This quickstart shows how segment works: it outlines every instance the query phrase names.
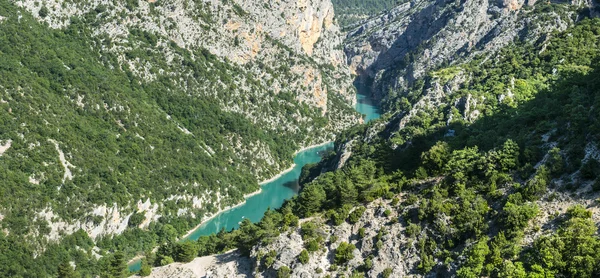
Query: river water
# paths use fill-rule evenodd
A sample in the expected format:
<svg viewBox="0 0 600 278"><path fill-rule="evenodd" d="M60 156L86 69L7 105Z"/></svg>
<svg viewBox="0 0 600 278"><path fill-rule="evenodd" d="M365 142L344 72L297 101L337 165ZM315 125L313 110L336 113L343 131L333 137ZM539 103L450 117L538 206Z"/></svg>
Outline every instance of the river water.
<svg viewBox="0 0 600 278"><path fill-rule="evenodd" d="M291 198L298 193L299 188L298 179L301 173L302 167L307 164L316 163L320 161L323 153L333 148L333 143L308 149L298 153L294 159L295 165L293 169L280 177L272 181L261 186L262 190L260 193L247 198L244 204L224 212L211 219L199 227L185 239L196 240L201 236L219 232L223 228L228 231L239 227L239 222L246 218L255 223L260 221L268 208L275 209L281 207L284 201Z"/></svg>
<svg viewBox="0 0 600 278"><path fill-rule="evenodd" d="M287 172L278 178L261 186L261 192L246 199L245 203L219 214L197 228L188 236L183 240L196 240L202 236L217 233L223 228L228 231L232 229L237 229L241 221L246 218L250 220L254 223L259 222L268 208L275 209L280 208L284 201L291 198L297 194L299 189L298 181L302 167L308 164L320 162L322 153L333 148L333 143L328 144L308 149L298 153L294 158L294 167L291 171ZM355 109L360 113L364 115L365 122L379 118L380 116L379 108L376 106L368 95L359 92L357 95L357 103ZM129 270L136 273L141 267L141 261L139 260L129 265Z"/></svg>

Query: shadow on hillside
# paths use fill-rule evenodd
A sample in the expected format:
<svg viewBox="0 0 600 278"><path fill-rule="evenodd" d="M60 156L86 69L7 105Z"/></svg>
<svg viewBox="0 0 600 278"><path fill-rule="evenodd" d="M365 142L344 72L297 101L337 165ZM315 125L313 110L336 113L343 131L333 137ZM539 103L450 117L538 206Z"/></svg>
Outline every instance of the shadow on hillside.
<svg viewBox="0 0 600 278"><path fill-rule="evenodd" d="M381 51L375 61L370 67L366 69L366 72L373 73L385 68L392 69L401 69L407 66L404 62L406 55L420 48L443 29L451 19L456 16L455 10L451 9L445 10L441 16L435 16L439 11L443 10L446 5L454 2L450 2L443 0L437 0L437 1L422 9L416 14L411 16L411 20L405 30L394 42L388 49ZM363 73L361 82L370 85L369 81L365 79ZM409 68L409 79L413 78ZM460 7L464 4L465 0L461 0ZM377 46L372 47L377 48Z"/></svg>
<svg viewBox="0 0 600 278"><path fill-rule="evenodd" d="M409 142L394 150L390 148L381 150L380 154L383 158L380 164L388 173L399 169L406 173L412 173L420 165L415 165L414 161L419 161L421 153L428 150L438 141L445 141L454 149L477 146L480 151L486 151L501 146L506 140L511 139L519 145L521 153L519 159L521 163L530 163L534 165L542 159L547 149L546 142L556 142L559 148L567 151L567 162L570 166L569 172L574 172L579 168L581 159L585 156L584 148L590 142L597 141L600 135L600 125L597 120L600 116L598 110L593 108L600 104L600 67L596 66L594 70L586 75L579 73L567 73L547 89L539 92L534 99L520 105L516 108L504 107L498 112L490 116L483 116L470 124L456 123L431 131L424 135L416 136ZM391 135L390 129L397 128L400 117L390 122L388 130L383 131L383 136L387 138ZM446 136L450 130L454 131L454 136ZM597 60L594 65L600 64Z"/></svg>

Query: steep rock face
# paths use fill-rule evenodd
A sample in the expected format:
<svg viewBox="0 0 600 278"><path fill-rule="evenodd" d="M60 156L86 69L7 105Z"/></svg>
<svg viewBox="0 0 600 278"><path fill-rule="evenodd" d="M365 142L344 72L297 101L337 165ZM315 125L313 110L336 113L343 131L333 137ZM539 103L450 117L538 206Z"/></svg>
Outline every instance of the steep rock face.
<svg viewBox="0 0 600 278"><path fill-rule="evenodd" d="M174 85L162 92L166 96L178 95L191 101L204 98L214 100L223 114L241 116L252 125L248 130L232 131L220 123L213 123L222 127L218 134L205 135L191 123L199 116L188 113L189 118L173 115L163 107L145 107L146 100L102 95L106 89L90 92L64 88L65 97L77 112L103 114L118 129L107 131L113 139L128 138L146 153L189 153L196 157L189 162L208 161L217 173L247 173L262 181L288 167L289 157L283 158L280 146L306 146L334 139L335 133L358 122L359 118L350 107L355 100L350 73L345 63L340 30L333 22L334 12L330 1L313 0L283 1L191 1L185 0L163 1L46 1L14 0L14 4L22 8L15 16L19 19L27 12L51 28L65 31L80 28L105 67L130 74L140 86L164 82ZM53 240L82 228L93 238L124 232L132 213L144 214L144 220L137 226L144 228L159 218L187 216L202 218L240 201L248 189L256 190L257 186L238 181L237 185L217 177L159 181L172 191L123 193L126 197L117 204L102 200L90 200L68 197L81 202L76 205L78 220L51 205L37 203L31 218L48 222L51 232L46 237ZM61 184L94 178L86 164L94 157L65 137L42 138L26 128L31 124L23 122L20 129L0 138L0 155L9 152L8 161L29 150L54 154L52 159L44 158L31 162L39 166L27 173L30 185L43 186L55 180L54 171L60 175L56 194L62 197ZM20 88L3 91L0 105L6 105L9 114L17 102L10 95L19 93ZM288 139L285 143L264 140L249 136L260 133ZM189 139L188 149L168 145L180 135ZM44 119L47 125L61 126L61 118L55 115ZM20 137L18 149L10 146L14 138ZM45 110L34 106L32 114L39 115ZM174 203L175 209L167 209L163 201ZM96 191L102 184L85 183ZM32 88L22 88L28 95L35 96ZM114 156L120 156L124 149L113 149ZM154 169L170 169L171 165L160 165ZM160 129L168 129L177 135L168 135ZM72 66L65 64L65 70L72 70ZM230 121L232 127L240 122ZM157 141L148 137L162 137ZM6 20L2 15L0 24ZM138 182L142 187L147 182Z"/></svg>
<svg viewBox="0 0 600 278"><path fill-rule="evenodd" d="M402 91L412 84L417 78L423 77L426 72L444 63L455 63L470 59L477 55L490 55L517 38L533 41L555 30L564 30L578 18L576 8L581 7L592 6L592 2L574 3L571 12L561 14L552 12L542 15L533 11L531 7L535 2L529 2L513 0L500 1L476 0L454 1L427 1L411 1L398 6L382 16L368 20L348 33L345 49L352 72L360 75L363 81L373 80L372 93L378 99L383 99L389 95L390 90Z"/></svg>
<svg viewBox="0 0 600 278"><path fill-rule="evenodd" d="M233 1L227 4L220 1L198 1L179 0L162 3L148 1L139 1L139 6L132 9L126 5L103 0L70 3L59 0L48 1L41 5L34 1L20 0L15 4L23 7L53 28L65 28L71 24L70 19L74 17L81 17L98 10L104 11L96 15L101 19L97 27L93 28L95 36L108 36L115 45L106 51L123 54L131 48L126 45L131 29L139 29L160 36L164 36L164 41L159 39L157 47L162 50L167 61L171 62L176 55L168 46L169 39L181 47L190 49L207 48L211 53L239 64L258 62L265 64L283 62L276 56L284 54L285 49L277 49L268 41L276 40L291 49L296 55L306 55L320 64L333 65L336 78L329 79L329 86L351 103L353 98L348 81L348 72L344 64L344 54L338 47L342 41L339 27L333 23L334 10L330 1L304 0L266 2L256 1ZM152 80L159 76L151 70L152 66L120 56L121 63L127 63L142 77ZM312 89L305 92L313 91L313 96L299 98L327 111L326 99L320 101L321 96ZM299 76L308 75L320 66L314 64L310 65L300 64L295 73ZM306 87L326 87L318 77ZM44 17L38 16L42 7L47 7L51 13ZM137 15L122 18L120 14L133 12ZM295 83L291 86L302 86L305 84ZM283 86L275 83L274 87ZM254 73L261 72L257 68Z"/></svg>

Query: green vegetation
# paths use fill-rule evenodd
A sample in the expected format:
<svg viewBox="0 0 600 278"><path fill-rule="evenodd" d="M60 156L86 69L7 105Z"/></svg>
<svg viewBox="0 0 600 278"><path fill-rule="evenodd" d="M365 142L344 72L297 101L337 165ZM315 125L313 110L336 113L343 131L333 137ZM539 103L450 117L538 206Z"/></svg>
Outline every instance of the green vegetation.
<svg viewBox="0 0 600 278"><path fill-rule="evenodd" d="M180 236L199 223L204 215L241 201L244 195L258 190L257 175L271 176L288 163L299 145L325 135L321 128L327 124L329 115L296 100L298 92L285 88L276 94L266 80L256 80L256 67L269 73L272 78L291 79L291 69L280 65L254 65L240 66L212 54L206 49L184 49L153 32L131 29L125 43L118 44L105 35L94 35L92 27L99 24L107 7L102 5L70 20L64 29L51 29L10 1L0 0L0 128L0 142L3 146L10 139L12 144L0 160L0 226L8 233L0 233L1 258L0 277L56 277L61 261L75 262L75 272L85 277L98 274L107 267L110 254L121 251L125 261L140 253L150 253L154 247ZM126 231L117 236L100 236L92 241L83 230L69 236L59 234L60 240L46 237L52 229L47 221L101 225L111 220L92 212L102 206L119 209L121 220L131 214ZM137 211L137 204L147 200L159 206L160 219L140 229L140 224L149 222L144 211ZM199 253L184 246L171 255L162 257L157 264L189 260ZM235 145L249 146L259 144L271 157L267 161L236 150ZM291 53L270 41L263 46L276 49L294 63L316 65L304 57ZM282 117L295 126L291 133L288 125L271 129L263 121L272 116ZM336 99L335 88L329 88L329 109L351 109ZM267 116L254 123L245 113L229 110L237 104L243 112L257 106L256 114ZM208 202L200 208L194 208L192 197L205 197ZM286 215L286 226L297 224L297 216ZM68 176L58 153L63 154L72 176ZM108 49L125 48L124 59ZM140 72L145 64L152 78L142 78ZM139 2L126 1L127 9L137 10ZM50 16L48 8L43 5L39 12L40 17ZM162 51L172 53L172 61L167 62ZM178 213L181 208L189 208L182 216ZM96 260L94 253L103 256ZM214 203L220 195L220 204Z"/></svg>
<svg viewBox="0 0 600 278"><path fill-rule="evenodd" d="M300 254L298 258L301 263L304 264L308 263L309 259L309 254L307 250L305 249L303 249Z"/></svg>
<svg viewBox="0 0 600 278"><path fill-rule="evenodd" d="M380 198L392 200L406 226L405 234L421 258L415 268L423 274L443 271L452 261L457 267L456 275L460 277L573 277L594 277L600 274L598 235L589 211L579 207L571 208L564 217L556 217L552 221L560 228L555 234L549 229L530 246L523 243L524 236L532 230L531 220L541 212L535 201L553 198L549 191L565 192L578 188L580 183L593 177L597 168L593 159L585 160L584 146L600 139L599 111L592 108L600 105L600 67L597 62L600 57L600 19L583 21L562 33L554 34L538 57L542 45L516 43L499 52L496 57L461 66L462 70L468 70L474 81L469 81L457 92L449 96L449 106L437 107L430 119L413 120L391 140L400 146L395 149L385 136L364 142L359 140L366 127L357 127L342 134L339 140L358 139L353 148L353 155L342 169L324 174L304 185L299 195L286 203L276 214L292 213L303 217L319 214L332 219L332 225L345 210L349 223L356 223L364 211L365 204ZM465 120L459 108L448 107L469 94L473 97L484 96L491 101L471 109L481 109L481 116L471 121ZM317 251L322 240L319 226L311 221L302 225L301 231L308 253ZM353 258L354 245L342 241L335 252L334 263L342 265ZM497 101L515 78L512 100ZM373 240L377 248L381 248L386 229L381 229ZM445 112L457 113L448 126ZM371 268L373 257L367 259L361 269ZM449 129L455 130L454 136L445 136ZM254 243L264 242L264 238L254 237ZM331 161L324 161L318 166L331 165ZM364 228L358 232L361 238L365 236ZM394 200L398 193L404 197ZM563 186L556 185L560 179Z"/></svg>
<svg viewBox="0 0 600 278"><path fill-rule="evenodd" d="M393 272L394 271L390 268L386 268L386 270L385 268L381 275L383 278L387 278L392 276L391 275Z"/></svg>
<svg viewBox="0 0 600 278"><path fill-rule="evenodd" d="M277 278L290 278L291 276L291 270L290 268L286 266L283 266L279 268L277 272Z"/></svg>
<svg viewBox="0 0 600 278"><path fill-rule="evenodd" d="M348 218L348 222L351 224L353 224L357 223L364 213L366 209L364 206L358 206L360 207L356 207L350 214Z"/></svg>
<svg viewBox="0 0 600 278"><path fill-rule="evenodd" d="M107 277L114 278L124 278L129 276L126 267L126 265L123 253L119 252L115 252L117 253L113 254L109 261L109 263L106 270L102 275Z"/></svg>
<svg viewBox="0 0 600 278"><path fill-rule="evenodd" d="M69 262L65 261L66 262L62 262L58 267L58 269L57 274L59 278L74 278L77 276L76 275L73 268Z"/></svg>
<svg viewBox="0 0 600 278"><path fill-rule="evenodd" d="M65 30L51 30L6 1L0 0L0 15L6 17L0 24L0 79L2 98L0 105L0 140L12 139L12 146L0 159L0 200L3 218L1 225L10 232L0 234L0 275L10 277L126 277L125 260L140 250L149 253L158 244L160 249L143 262L141 274L148 275L150 265L158 266L237 248L247 256L254 246L269 244L282 233L298 227L299 217L323 216L335 225L359 223L368 203L381 198L390 199L395 211L385 210L384 216L399 215L410 243L421 259L415 267L423 274L445 270L452 261L458 277L595 277L600 275L600 239L589 211L577 205L551 221L559 229L536 238L530 246L523 240L541 209L535 202L551 198L549 191L571 193L587 182L597 191L600 162L585 153L585 147L600 140L600 64L600 20L584 20L566 31L550 35L547 41L534 43L516 42L490 57L484 55L459 66L443 67L416 82L411 90L385 100L391 124L378 136L360 140L374 124L354 127L340 135L338 143L356 138L352 156L342 169L311 178L333 161L325 161L304 171L301 193L276 211L269 210L258 224L245 219L238 230L201 237L198 241L177 242L177 237L200 221L191 215L177 216L178 208L191 204L169 198L174 193L200 195L208 190L229 196L223 204L233 203L258 187L249 163L225 147L233 134L241 136L242 144L260 141L273 151L277 163L287 160L310 126L299 126L300 133L289 136L267 130L238 113L223 111L219 105L221 99L232 99L240 81L272 99L264 105L273 110L300 113L322 127L327 119L295 101L293 92L272 93L247 72L201 49L193 52L169 45L177 54L176 67L183 67L187 83L194 90L192 95L164 76L147 82L137 77L128 66L121 66L114 55L99 52L93 46L112 44L104 37L91 37L86 27L102 9L73 21ZM146 220L145 214L131 209L127 230L120 236L98 238L95 244L83 230L64 236L60 242L51 242L35 233L47 234L50 229L37 213L49 207L60 219L75 220L87 215L93 207L108 204L126 207L146 199L163 204L162 218L143 230L137 227ZM456 92L446 95L442 105L417 112L401 131L394 120L404 108L413 106L432 84L444 85L458 75L469 76ZM319 221L308 221L299 227L305 247L297 258L303 264L323 248L326 236ZM335 250L332 271L354 259L355 245L342 240ZM292 271L285 266L273 269L278 254L271 250L257 261L261 270L270 269L280 277L289 277ZM376 254L383 246L387 230L384 226L373 239L375 252L368 255L362 268L371 270ZM155 46L162 38L140 30L131 32L130 39L142 45ZM57 147L73 165L73 179L65 178ZM150 62L156 57L135 47L125 56ZM190 211L197 215L219 208L211 206ZM130 11L138 8L138 1L126 1ZM206 89L217 92L215 96L195 94ZM368 234L362 226L357 233L362 239ZM290 69L270 70L285 75ZM41 179L39 184L29 182L30 177ZM393 273L389 268L382 273L385 278ZM83 107L77 104L81 97L86 100ZM100 247L98 260L94 247ZM332 236L329 245L339 240ZM211 145L215 155L206 150Z"/></svg>
<svg viewBox="0 0 600 278"><path fill-rule="evenodd" d="M345 264L354 258L353 252L356 248L355 246L346 242L341 242L337 248L335 254L334 262L339 265Z"/></svg>
<svg viewBox="0 0 600 278"><path fill-rule="evenodd" d="M139 274L140 276L145 277L150 275L152 271L151 265L149 264L147 259L142 259L141 266L141 270L140 268Z"/></svg>
<svg viewBox="0 0 600 278"><path fill-rule="evenodd" d="M378 13L389 10L399 4L406 2L402 0L332 0L338 22L343 27L348 27Z"/></svg>

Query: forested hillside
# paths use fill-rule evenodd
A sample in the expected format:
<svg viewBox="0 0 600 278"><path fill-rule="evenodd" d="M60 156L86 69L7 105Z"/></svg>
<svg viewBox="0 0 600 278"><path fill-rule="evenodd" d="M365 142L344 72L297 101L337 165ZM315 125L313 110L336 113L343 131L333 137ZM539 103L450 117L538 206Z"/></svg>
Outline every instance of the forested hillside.
<svg viewBox="0 0 600 278"><path fill-rule="evenodd" d="M336 142L338 153L318 165L305 169L305 177L319 168L331 170L304 185L301 193L276 212L268 212L260 223L243 222L240 230L206 237L187 247L203 256L237 247L240 254L239 261L250 260L253 275L260 277L290 277L307 274L316 277L403 277L409 275L427 275L469 277L596 277L600 274L600 238L598 234L600 189L600 154L597 149L600 133L597 107L600 102L600 19L585 19L562 32L554 32L547 39L532 42L517 40L495 54L466 62L437 68L416 82L414 87L402 96L385 102L389 112L380 120L348 130ZM176 245L159 251L153 264L161 265L166 255L178 258ZM207 269L209 274L223 273L218 264ZM424 101L437 100L437 105L423 105ZM350 156L343 164L338 158Z"/></svg>
<svg viewBox="0 0 600 278"><path fill-rule="evenodd" d="M341 27L346 28L381 12L390 10L397 5L406 1L400 0L331 0L335 8L337 18Z"/></svg>
<svg viewBox="0 0 600 278"><path fill-rule="evenodd" d="M187 277L203 273L208 277L400 277L411 276L478 277L600 277L600 153L598 149L600 134L600 18L596 1L565 3L502 1L336 1L335 6L345 8L337 19L351 27L344 43L330 1L257 1L223 0L123 1L0 0L0 277L127 277L127 260L144 254L140 276ZM260 222L240 221L240 229L201 237L198 241L181 240L183 234L219 210L243 201L244 195L259 190L259 182L288 167L295 149L335 139L336 150L319 163L303 168L300 193L276 210L268 210ZM381 105L382 118L365 124L358 124L352 79Z"/></svg>
<svg viewBox="0 0 600 278"><path fill-rule="evenodd" d="M73 262L79 273L87 277L105 272L114 256L117 269L126 260L163 242L177 238L220 209L242 202L245 195L259 190L259 181L272 177L289 166L294 152L301 147L334 139L336 131L359 121L352 108L353 92L346 66L336 62L342 51L332 49L339 40L336 26L330 22L333 15L329 2L318 2L320 12L305 11L318 18L319 30L311 29L302 44L278 33L296 22L252 30L245 25L257 26L258 13L273 13L265 7L241 6L233 2L178 1L174 2L53 1L35 2L1 0L0 6L0 191L0 277L55 277L60 263ZM296 14L297 6L283 7L278 8ZM327 44L316 39L330 38ZM181 16L173 11L186 11Z"/></svg>

